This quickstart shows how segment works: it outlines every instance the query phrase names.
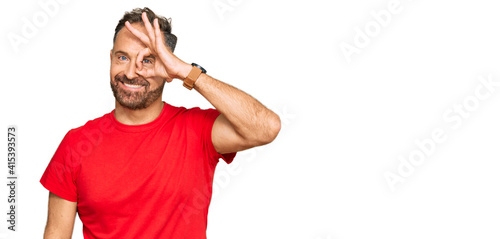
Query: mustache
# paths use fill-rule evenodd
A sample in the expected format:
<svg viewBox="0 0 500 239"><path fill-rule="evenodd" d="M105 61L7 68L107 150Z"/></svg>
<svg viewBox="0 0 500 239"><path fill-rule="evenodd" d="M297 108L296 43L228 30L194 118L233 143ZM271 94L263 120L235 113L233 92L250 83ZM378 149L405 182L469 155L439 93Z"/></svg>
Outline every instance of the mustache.
<svg viewBox="0 0 500 239"><path fill-rule="evenodd" d="M142 77L137 77L130 79L125 75L123 74L119 74L115 76L115 81L120 81L120 82L129 84L138 85L149 86L149 82L147 81Z"/></svg>

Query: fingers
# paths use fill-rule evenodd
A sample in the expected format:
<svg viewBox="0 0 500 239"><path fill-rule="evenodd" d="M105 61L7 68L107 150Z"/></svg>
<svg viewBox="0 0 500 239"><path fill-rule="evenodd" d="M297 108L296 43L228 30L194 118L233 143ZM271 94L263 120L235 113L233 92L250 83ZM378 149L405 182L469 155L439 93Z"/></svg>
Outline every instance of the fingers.
<svg viewBox="0 0 500 239"><path fill-rule="evenodd" d="M149 48L157 50L156 46L161 46L162 43L163 45L161 31L159 27L158 19L156 17L153 22L154 26L154 30L149 20L147 17L146 11L142 13L142 18L147 34L145 34L142 32L134 28L130 23L129 21L125 22L125 27L135 36Z"/></svg>
<svg viewBox="0 0 500 239"><path fill-rule="evenodd" d="M143 12L142 15L142 19L144 23L144 25L148 34L149 38L151 44L155 44L155 35L153 34L154 32L151 24L147 16L146 12Z"/></svg>
<svg viewBox="0 0 500 239"><path fill-rule="evenodd" d="M154 25L155 40L156 40L155 44L158 46L165 44L163 39L161 31L159 27L158 19L156 18L153 23Z"/></svg>
<svg viewBox="0 0 500 239"><path fill-rule="evenodd" d="M144 11L141 16L144 24L145 33L143 29L139 30L133 27L128 20L125 24L125 27L147 47L139 51L135 60L136 68L137 73L146 77L153 76L162 76L167 82L171 82L173 78L170 77L167 68L168 62L172 60L170 56L173 56L171 52L165 43L163 37L164 37L160 29L159 21L156 17L151 24L147 15ZM143 59L149 56L154 56L154 67L148 62L146 66Z"/></svg>
<svg viewBox="0 0 500 239"><path fill-rule="evenodd" d="M125 24L125 27L134 35L142 41L140 42L142 42L148 46L150 46L150 40L148 36L147 36L143 33L136 29L127 21Z"/></svg>
<svg viewBox="0 0 500 239"><path fill-rule="evenodd" d="M141 50L140 50L137 56L136 61L136 66L138 71L142 71L143 67L143 61L145 56L147 56L151 55L151 52L149 48L145 48Z"/></svg>

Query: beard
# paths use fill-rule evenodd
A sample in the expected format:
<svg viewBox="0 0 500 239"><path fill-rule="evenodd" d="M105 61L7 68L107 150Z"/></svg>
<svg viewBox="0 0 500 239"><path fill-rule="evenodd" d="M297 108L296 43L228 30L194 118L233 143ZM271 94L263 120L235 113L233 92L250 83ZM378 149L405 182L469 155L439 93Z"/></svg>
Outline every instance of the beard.
<svg viewBox="0 0 500 239"><path fill-rule="evenodd" d="M133 110L143 109L148 107L159 98L161 97L165 83L165 81L158 87L155 89L150 89L150 83L141 77L129 79L123 74L117 74L114 81L110 81L111 88L114 96L118 103L124 107ZM143 91L128 91L119 86L120 82L130 84L136 85L140 85L144 86Z"/></svg>

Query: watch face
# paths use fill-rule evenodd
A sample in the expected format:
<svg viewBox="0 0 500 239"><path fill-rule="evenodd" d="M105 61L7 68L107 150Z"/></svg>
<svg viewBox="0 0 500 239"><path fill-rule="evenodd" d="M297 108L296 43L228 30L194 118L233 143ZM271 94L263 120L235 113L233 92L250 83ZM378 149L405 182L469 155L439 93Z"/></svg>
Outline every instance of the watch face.
<svg viewBox="0 0 500 239"><path fill-rule="evenodd" d="M202 73L206 73L207 72L204 68L199 65L195 63L192 63L191 65L198 68L202 70Z"/></svg>

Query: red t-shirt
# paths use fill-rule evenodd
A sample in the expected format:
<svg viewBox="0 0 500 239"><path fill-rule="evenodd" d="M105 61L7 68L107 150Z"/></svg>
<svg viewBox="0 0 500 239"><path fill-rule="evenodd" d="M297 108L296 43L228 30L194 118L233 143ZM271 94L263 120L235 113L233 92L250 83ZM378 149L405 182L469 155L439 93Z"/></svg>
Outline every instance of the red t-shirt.
<svg viewBox="0 0 500 239"><path fill-rule="evenodd" d="M228 164L235 158L235 153L223 155L216 152L211 140L212 125L220 113L214 109L204 110L197 108L188 109L180 107L175 107L165 103L162 112L154 121L144 125L132 126L122 124L115 119L113 112L88 122L83 126L69 131L62 141L50 162L40 181L45 188L64 199L77 203L78 214L83 224L84 238L118 238L122 239L157 238L174 239L181 238L206 239L207 215L212 192L213 175L218 161L222 157Z"/></svg>

